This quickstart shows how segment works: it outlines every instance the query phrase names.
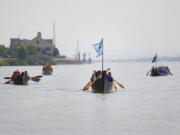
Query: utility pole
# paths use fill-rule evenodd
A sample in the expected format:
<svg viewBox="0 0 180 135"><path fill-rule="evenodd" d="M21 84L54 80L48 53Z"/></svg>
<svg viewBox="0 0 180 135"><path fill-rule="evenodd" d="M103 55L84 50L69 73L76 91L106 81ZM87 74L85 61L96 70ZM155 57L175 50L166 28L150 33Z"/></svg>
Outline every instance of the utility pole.
<svg viewBox="0 0 180 135"><path fill-rule="evenodd" d="M53 44L55 48L56 46L56 39L55 26L55 22L53 22Z"/></svg>

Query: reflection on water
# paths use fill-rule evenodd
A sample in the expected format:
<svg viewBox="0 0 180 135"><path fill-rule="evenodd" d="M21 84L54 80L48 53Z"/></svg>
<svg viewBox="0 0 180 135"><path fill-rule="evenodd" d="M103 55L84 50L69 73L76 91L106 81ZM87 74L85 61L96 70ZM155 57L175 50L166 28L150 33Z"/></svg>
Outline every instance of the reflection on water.
<svg viewBox="0 0 180 135"><path fill-rule="evenodd" d="M27 70L31 76L41 75L41 66L0 67L0 72L1 76L0 81L0 133L4 135L28 135L32 134L39 135L67 135L71 134L78 135L82 134L91 135L99 134L108 135L131 135L175 135L180 134L180 86L179 82L180 78L180 63L171 62L173 63L166 63L170 68L174 76L164 77L146 77L147 72L152 65L149 63L106 63L106 68L111 67L112 73L115 79L125 85L126 89L122 89L118 86L118 92L104 94L98 93L92 93L91 90L83 93L82 88L87 84L94 69L101 68L101 64L85 65L64 65L54 66L54 72L52 76L44 76L39 83L29 81L29 85L25 86L4 85L5 80L2 78L10 76L15 69L19 69L21 71Z"/></svg>

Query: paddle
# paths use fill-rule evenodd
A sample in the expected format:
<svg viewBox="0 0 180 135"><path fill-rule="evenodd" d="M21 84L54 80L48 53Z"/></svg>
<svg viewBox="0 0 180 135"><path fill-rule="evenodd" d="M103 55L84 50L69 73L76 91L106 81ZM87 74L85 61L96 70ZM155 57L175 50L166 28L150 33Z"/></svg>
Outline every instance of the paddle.
<svg viewBox="0 0 180 135"><path fill-rule="evenodd" d="M88 90L91 85L95 83L94 82L100 78L101 76L100 74L100 76L96 78L93 82L90 81L83 89L84 91Z"/></svg>
<svg viewBox="0 0 180 135"><path fill-rule="evenodd" d="M124 85L115 80L114 80L121 88L125 88Z"/></svg>
<svg viewBox="0 0 180 135"><path fill-rule="evenodd" d="M39 82L41 80L39 79L43 77L41 76L33 76L35 77L30 77L30 81L31 80L35 82ZM9 84L11 81L11 78L9 77L4 77L4 79L10 79L10 80L4 83L5 84Z"/></svg>
<svg viewBox="0 0 180 135"><path fill-rule="evenodd" d="M9 77L4 77L4 79L12 79Z"/></svg>
<svg viewBox="0 0 180 135"><path fill-rule="evenodd" d="M83 89L84 91L88 90L91 85L98 79L102 76L100 74L99 77L95 78L97 79L92 82L90 81ZM109 67L106 71L106 72L110 70L110 69Z"/></svg>
<svg viewBox="0 0 180 135"><path fill-rule="evenodd" d="M168 73L168 74L173 75L169 70Z"/></svg>
<svg viewBox="0 0 180 135"><path fill-rule="evenodd" d="M39 76L41 75L37 76L32 77L34 78L42 78L44 76Z"/></svg>
<svg viewBox="0 0 180 135"><path fill-rule="evenodd" d="M84 91L89 89L89 88L91 84L91 82L89 82L83 89Z"/></svg>
<svg viewBox="0 0 180 135"><path fill-rule="evenodd" d="M35 82L39 82L41 77L43 76L36 76L34 77L30 77L30 81L31 80Z"/></svg>
<svg viewBox="0 0 180 135"><path fill-rule="evenodd" d="M146 75L147 77L151 71L151 70L147 72Z"/></svg>
<svg viewBox="0 0 180 135"><path fill-rule="evenodd" d="M116 92L118 91L116 86L114 82L113 81L113 85Z"/></svg>
<svg viewBox="0 0 180 135"><path fill-rule="evenodd" d="M11 79L6 82L3 84L9 84L12 80Z"/></svg>

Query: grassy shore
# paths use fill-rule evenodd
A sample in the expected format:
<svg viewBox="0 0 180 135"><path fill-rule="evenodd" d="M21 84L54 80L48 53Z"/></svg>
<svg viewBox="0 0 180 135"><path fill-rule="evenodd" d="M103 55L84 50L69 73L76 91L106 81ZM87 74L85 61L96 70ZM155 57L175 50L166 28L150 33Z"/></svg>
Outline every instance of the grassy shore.
<svg viewBox="0 0 180 135"><path fill-rule="evenodd" d="M17 59L15 58L0 58L0 66L12 66L19 65Z"/></svg>

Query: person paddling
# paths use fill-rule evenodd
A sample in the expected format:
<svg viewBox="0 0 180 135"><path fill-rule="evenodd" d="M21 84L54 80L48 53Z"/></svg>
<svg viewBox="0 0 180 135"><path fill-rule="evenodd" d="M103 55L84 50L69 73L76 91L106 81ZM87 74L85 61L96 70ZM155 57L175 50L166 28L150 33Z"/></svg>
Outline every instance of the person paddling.
<svg viewBox="0 0 180 135"><path fill-rule="evenodd" d="M91 80L92 83L96 78L96 71L95 69L92 75L90 80Z"/></svg>
<svg viewBox="0 0 180 135"><path fill-rule="evenodd" d="M11 75L11 80L14 80L19 74L20 76L20 74L19 70L15 70L13 73L12 77Z"/></svg>
<svg viewBox="0 0 180 135"><path fill-rule="evenodd" d="M25 71L24 74L29 80L30 78L30 76L29 76L27 71Z"/></svg>
<svg viewBox="0 0 180 135"><path fill-rule="evenodd" d="M110 82L112 83L114 80L112 76L112 73L110 72L108 72L106 76L106 79Z"/></svg>

